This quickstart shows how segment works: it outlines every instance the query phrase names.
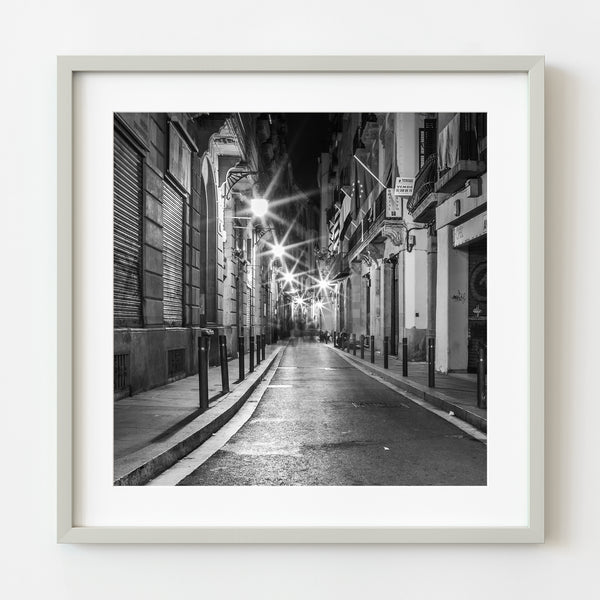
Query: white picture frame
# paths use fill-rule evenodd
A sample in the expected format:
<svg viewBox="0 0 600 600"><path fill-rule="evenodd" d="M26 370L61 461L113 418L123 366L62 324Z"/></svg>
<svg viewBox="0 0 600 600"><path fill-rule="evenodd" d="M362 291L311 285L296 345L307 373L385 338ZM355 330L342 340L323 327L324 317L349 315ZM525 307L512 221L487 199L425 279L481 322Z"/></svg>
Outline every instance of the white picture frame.
<svg viewBox="0 0 600 600"><path fill-rule="evenodd" d="M499 543L542 543L544 538L544 58L539 56L136 56L60 56L58 60L58 407L57 540L63 543ZM527 418L529 433L527 456L523 456L528 474L528 525L518 527L433 525L429 527L361 526L258 526L180 527L155 525L151 526L79 526L74 519L74 495L77 484L73 466L75 426L74 409L74 384L81 375L73 368L74 346L74 314L78 309L74 301L74 290L80 283L74 277L73 261L76 251L73 232L74 212L77 208L73 182L76 175L73 162L74 108L73 81L78 74L99 72L126 73L144 72L197 73L420 73L520 73L527 76L528 144L528 265L529 281L528 300L528 376Z"/></svg>

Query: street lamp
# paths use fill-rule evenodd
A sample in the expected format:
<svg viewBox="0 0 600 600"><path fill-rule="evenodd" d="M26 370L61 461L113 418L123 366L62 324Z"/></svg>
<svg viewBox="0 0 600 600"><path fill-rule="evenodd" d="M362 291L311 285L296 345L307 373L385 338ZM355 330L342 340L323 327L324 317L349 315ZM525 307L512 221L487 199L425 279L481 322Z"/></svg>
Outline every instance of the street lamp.
<svg viewBox="0 0 600 600"><path fill-rule="evenodd" d="M272 252L275 257L276 258L280 258L284 255L285 251L284 247L279 243L275 243L272 248Z"/></svg>
<svg viewBox="0 0 600 600"><path fill-rule="evenodd" d="M234 186L245 177L257 175L258 171L251 169L245 160L241 160L227 171L225 178L226 189L224 196L224 200L228 200L231 195Z"/></svg>
<svg viewBox="0 0 600 600"><path fill-rule="evenodd" d="M328 289L330 284L328 280L326 279L321 278L318 283L318 285L321 291L326 291L324 290Z"/></svg>
<svg viewBox="0 0 600 600"><path fill-rule="evenodd" d="M267 200L263 198L252 198L250 202L252 214L256 217L262 218L267 214L268 210L269 204Z"/></svg>
<svg viewBox="0 0 600 600"><path fill-rule="evenodd" d="M295 280L295 278L294 274L290 272L286 272L283 276L284 281L288 284L293 284Z"/></svg>

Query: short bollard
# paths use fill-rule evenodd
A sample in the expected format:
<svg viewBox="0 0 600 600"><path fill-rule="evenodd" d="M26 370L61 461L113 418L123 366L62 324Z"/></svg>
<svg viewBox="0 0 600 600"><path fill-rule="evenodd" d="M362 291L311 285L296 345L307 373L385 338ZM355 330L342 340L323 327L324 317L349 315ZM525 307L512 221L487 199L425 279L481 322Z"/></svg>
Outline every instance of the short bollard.
<svg viewBox="0 0 600 600"><path fill-rule="evenodd" d="M256 366L260 365L261 359L261 338L264 337L260 334L256 334Z"/></svg>
<svg viewBox="0 0 600 600"><path fill-rule="evenodd" d="M227 393L230 391L229 388L228 359L227 361L227 344L225 335L220 335L219 338L220 362L221 369L222 389L223 393Z"/></svg>
<svg viewBox="0 0 600 600"><path fill-rule="evenodd" d="M198 341L199 391L199 406L201 410L205 410L209 408L208 389L208 359L210 338L207 336L199 336Z"/></svg>
<svg viewBox="0 0 600 600"><path fill-rule="evenodd" d="M238 377L239 381L243 381L245 377L245 364L244 366L245 358L244 337L239 335L238 340L238 362L239 370L238 368L239 375Z"/></svg>
<svg viewBox="0 0 600 600"><path fill-rule="evenodd" d="M334 330L332 333L332 337L333 347L336 347L337 345L336 331Z"/></svg>
<svg viewBox="0 0 600 600"><path fill-rule="evenodd" d="M429 387L435 387L435 339L430 337L428 345L428 383Z"/></svg>
<svg viewBox="0 0 600 600"><path fill-rule="evenodd" d="M356 342L356 334L352 334L352 342L353 350L353 354L355 357L357 353Z"/></svg>
<svg viewBox="0 0 600 600"><path fill-rule="evenodd" d="M254 336L250 336L249 339L249 371L250 373L254 372L254 360L255 344L255 340Z"/></svg>
<svg viewBox="0 0 600 600"><path fill-rule="evenodd" d="M384 340L384 369L388 369L389 348L389 337L385 335Z"/></svg>
<svg viewBox="0 0 600 600"><path fill-rule="evenodd" d="M360 358L364 360L364 335L361 335L360 338Z"/></svg>
<svg viewBox="0 0 600 600"><path fill-rule="evenodd" d="M370 362L373 363L375 362L375 348L374 337L372 334L370 337Z"/></svg>
<svg viewBox="0 0 600 600"><path fill-rule="evenodd" d="M261 359L264 360L265 360L266 356L266 336L264 335L262 336L261 351Z"/></svg>
<svg viewBox="0 0 600 600"><path fill-rule="evenodd" d="M480 346L479 350L477 376L477 404L478 408L487 409L487 397L486 374L486 358L484 346Z"/></svg>
<svg viewBox="0 0 600 600"><path fill-rule="evenodd" d="M402 340L402 375L407 378L408 375L408 341L406 337L403 337Z"/></svg>

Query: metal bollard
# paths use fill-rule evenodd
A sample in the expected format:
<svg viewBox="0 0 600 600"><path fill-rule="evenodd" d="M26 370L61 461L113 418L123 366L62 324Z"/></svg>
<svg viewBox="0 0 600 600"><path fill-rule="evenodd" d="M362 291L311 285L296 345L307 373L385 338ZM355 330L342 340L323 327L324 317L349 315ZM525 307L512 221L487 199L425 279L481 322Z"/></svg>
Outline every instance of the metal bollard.
<svg viewBox="0 0 600 600"><path fill-rule="evenodd" d="M355 357L357 353L356 350L356 334L352 334L352 342L353 350L353 354Z"/></svg>
<svg viewBox="0 0 600 600"><path fill-rule="evenodd" d="M389 347L389 337L385 335L384 340L384 369L388 369Z"/></svg>
<svg viewBox="0 0 600 600"><path fill-rule="evenodd" d="M249 341L249 373L254 372L254 360L255 344L255 340L254 336L250 336Z"/></svg>
<svg viewBox="0 0 600 600"><path fill-rule="evenodd" d="M262 337L261 350L261 359L264 360L265 360L266 356L266 336L263 335Z"/></svg>
<svg viewBox="0 0 600 600"><path fill-rule="evenodd" d="M201 410L205 410L209 408L208 389L208 359L210 339L208 336L201 336L198 337L198 341L199 391L199 405Z"/></svg>
<svg viewBox="0 0 600 600"><path fill-rule="evenodd" d="M335 329L332 333L332 338L333 346L335 349L336 345L336 332Z"/></svg>
<svg viewBox="0 0 600 600"><path fill-rule="evenodd" d="M435 387L435 339L430 337L428 344L428 383L429 387Z"/></svg>
<svg viewBox="0 0 600 600"><path fill-rule="evenodd" d="M374 337L372 334L370 337L370 362L373 363L375 362L375 348Z"/></svg>
<svg viewBox="0 0 600 600"><path fill-rule="evenodd" d="M360 339L360 356L364 361L364 338L365 336L361 334Z"/></svg>
<svg viewBox="0 0 600 600"><path fill-rule="evenodd" d="M260 365L261 359L261 341L262 335L257 333L256 338L256 366Z"/></svg>
<svg viewBox="0 0 600 600"><path fill-rule="evenodd" d="M245 358L244 337L239 335L238 340L238 355L239 377L239 381L243 381L245 377L245 364L244 366Z"/></svg>
<svg viewBox="0 0 600 600"><path fill-rule="evenodd" d="M223 393L226 393L230 391L229 386L228 363L227 356L227 344L225 335L220 335L219 338L220 362L221 369L222 389Z"/></svg>
<svg viewBox="0 0 600 600"><path fill-rule="evenodd" d="M486 355L484 347L481 345L479 348L478 367L477 372L477 406L483 409L487 409L487 397L486 366L487 368L486 359Z"/></svg>
<svg viewBox="0 0 600 600"><path fill-rule="evenodd" d="M408 374L408 341L406 337L402 337L402 353L403 351L402 358L402 375L407 378Z"/></svg>

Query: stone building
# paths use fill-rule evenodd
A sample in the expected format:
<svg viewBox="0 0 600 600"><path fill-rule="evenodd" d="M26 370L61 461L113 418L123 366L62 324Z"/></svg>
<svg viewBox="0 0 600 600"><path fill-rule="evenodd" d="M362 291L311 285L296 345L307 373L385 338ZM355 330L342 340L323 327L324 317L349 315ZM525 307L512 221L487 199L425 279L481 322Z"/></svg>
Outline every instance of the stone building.
<svg viewBox="0 0 600 600"><path fill-rule="evenodd" d="M295 193L286 147L286 125L284 115L250 114L162 113L115 113L114 124L114 394L118 398L196 373L198 335L212 332L210 362L218 363L217 335L226 335L228 356L237 356L239 336L245 337L247 352L249 336L264 335L268 341L286 332L289 320L289 301L277 276L280 271L271 251L277 239L299 240L305 233L285 225L296 221L303 202L281 202ZM252 202L258 198L266 199L270 213L258 219L252 212ZM289 259L294 259L300 250L291 249Z"/></svg>
<svg viewBox="0 0 600 600"><path fill-rule="evenodd" d="M424 361L429 338L436 340L436 368L442 372L474 370L478 348L486 342L486 206L487 200L486 117L482 114L398 113L356 113L331 115L332 134L329 151L321 155L320 174L321 203L319 269L330 281L328 326L335 331L365 336L368 345L372 336L377 350L381 351L384 337L388 337L390 354L398 354L402 338L408 339L409 360Z"/></svg>

